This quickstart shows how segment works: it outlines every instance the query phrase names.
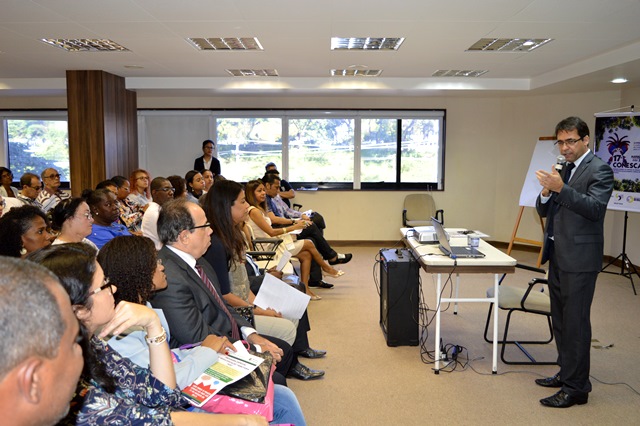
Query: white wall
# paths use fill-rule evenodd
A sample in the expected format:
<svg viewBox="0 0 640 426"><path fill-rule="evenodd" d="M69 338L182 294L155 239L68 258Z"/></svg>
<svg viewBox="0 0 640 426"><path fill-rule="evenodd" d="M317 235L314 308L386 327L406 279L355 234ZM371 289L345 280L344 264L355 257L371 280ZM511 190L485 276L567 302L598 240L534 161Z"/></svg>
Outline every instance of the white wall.
<svg viewBox="0 0 640 426"><path fill-rule="evenodd" d="M589 93L541 95L520 94L504 97L491 97L474 94L427 98L421 97L253 97L214 97L180 98L138 97L139 108L417 108L442 108L447 110L445 181L445 191L432 193L438 208L444 208L447 225L479 229L491 235L493 240L506 241L510 239L519 209L518 202L520 192L536 141L541 136L551 136L556 123L569 115L581 116L593 129L595 113L636 103L640 105L640 88L623 92L616 90ZM299 192L296 198L305 208L313 208L323 213L329 226L325 235L331 240L394 240L399 238L398 228L401 224L402 201L407 192L381 191L323 191L307 193ZM624 212L609 211L605 223L605 253L615 257L621 252ZM630 213L627 252L633 264L640 264L640 244L634 236L640 232L640 218L638 214ZM533 208L526 208L518 233L519 237L537 240L541 238L540 224ZM19 100L21 108L64 107L67 99L59 98L41 100L28 98ZM0 108L10 108L11 101L0 97ZM148 157L147 167L155 169L153 157ZM191 142L199 148L200 140ZM154 150L150 140L148 150Z"/></svg>

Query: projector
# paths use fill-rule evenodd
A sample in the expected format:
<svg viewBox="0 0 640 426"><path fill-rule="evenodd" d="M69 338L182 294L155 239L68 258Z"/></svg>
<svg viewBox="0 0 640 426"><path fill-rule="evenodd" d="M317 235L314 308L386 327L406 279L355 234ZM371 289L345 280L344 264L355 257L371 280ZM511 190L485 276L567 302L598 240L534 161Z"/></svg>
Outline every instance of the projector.
<svg viewBox="0 0 640 426"><path fill-rule="evenodd" d="M430 244L437 243L438 239L437 234L433 226L425 226L421 227L415 228L416 233L415 237L419 243L424 244Z"/></svg>

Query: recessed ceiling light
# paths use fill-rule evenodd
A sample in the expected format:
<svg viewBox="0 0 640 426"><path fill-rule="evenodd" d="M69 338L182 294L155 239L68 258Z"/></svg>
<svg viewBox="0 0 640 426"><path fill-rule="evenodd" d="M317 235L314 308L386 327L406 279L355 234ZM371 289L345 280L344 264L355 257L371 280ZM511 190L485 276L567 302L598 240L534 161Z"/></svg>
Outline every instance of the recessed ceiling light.
<svg viewBox="0 0 640 426"><path fill-rule="evenodd" d="M553 39L514 38L503 38L499 39L495 38L483 38L478 41L468 48L467 51L488 51L511 52L529 52L553 40Z"/></svg>
<svg viewBox="0 0 640 426"><path fill-rule="evenodd" d="M381 76L382 70L358 69L351 68L349 69L331 69L331 76L352 76L373 77Z"/></svg>
<svg viewBox="0 0 640 426"><path fill-rule="evenodd" d="M279 75L276 69L225 69L228 73L235 77L270 77Z"/></svg>
<svg viewBox="0 0 640 426"><path fill-rule="evenodd" d="M130 50L111 40L105 39L41 39L40 41L59 48L72 52L86 51L93 52L106 52L104 51L113 52L119 52L128 51Z"/></svg>
<svg viewBox="0 0 640 426"><path fill-rule="evenodd" d="M398 50L405 38L389 37L341 37L331 37L331 50Z"/></svg>
<svg viewBox="0 0 640 426"><path fill-rule="evenodd" d="M214 38L188 38L187 40L199 50L239 50L243 51L250 50L264 50L262 46L256 37L239 38L235 37L231 37L223 38L218 37Z"/></svg>
<svg viewBox="0 0 640 426"><path fill-rule="evenodd" d="M488 70L437 70L431 75L434 77L478 77L488 72Z"/></svg>
<svg viewBox="0 0 640 426"><path fill-rule="evenodd" d="M124 68L131 69L144 69L144 67L143 66L135 65L124 65Z"/></svg>
<svg viewBox="0 0 640 426"><path fill-rule="evenodd" d="M618 84L620 84L628 82L629 81L625 78L616 78L612 80L611 79L611 83Z"/></svg>

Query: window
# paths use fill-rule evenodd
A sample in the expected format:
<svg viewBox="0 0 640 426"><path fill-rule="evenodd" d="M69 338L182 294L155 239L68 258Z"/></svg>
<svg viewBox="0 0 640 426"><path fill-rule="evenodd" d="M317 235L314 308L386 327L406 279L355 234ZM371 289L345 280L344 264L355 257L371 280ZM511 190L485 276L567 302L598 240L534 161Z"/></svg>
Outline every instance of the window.
<svg viewBox="0 0 640 426"><path fill-rule="evenodd" d="M242 182L262 177L267 163L274 162L284 178L296 188L412 190L440 190L444 189L445 110L209 110L153 111L139 111L139 141L141 164L155 175L184 174L184 165L192 165L193 158L201 156L200 143L207 138L214 141L223 177Z"/></svg>
<svg viewBox="0 0 640 426"><path fill-rule="evenodd" d="M269 162L274 162L282 165L282 118L217 118L216 127L218 158L221 163L222 174L228 179L244 182L262 177L265 171L265 165Z"/></svg>
<svg viewBox="0 0 640 426"><path fill-rule="evenodd" d="M66 183L67 188L70 180L68 133L66 117L42 118L35 118L27 117L23 114L19 117L2 116L5 131L3 137L6 143L8 157L6 162L14 175L14 180L18 181L24 173L29 172L38 175L47 168L55 168L61 175L61 181Z"/></svg>

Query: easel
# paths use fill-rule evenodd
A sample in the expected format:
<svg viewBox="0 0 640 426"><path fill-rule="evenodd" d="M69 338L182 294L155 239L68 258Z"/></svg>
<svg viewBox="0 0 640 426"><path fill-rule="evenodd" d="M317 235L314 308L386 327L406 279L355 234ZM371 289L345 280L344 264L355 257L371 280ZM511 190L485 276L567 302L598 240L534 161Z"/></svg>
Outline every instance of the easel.
<svg viewBox="0 0 640 426"><path fill-rule="evenodd" d="M624 221L623 240L622 252L614 259L609 262L606 266L602 268L601 272L614 274L621 275L629 279L631 282L634 295L638 295L637 294L632 276L633 272L634 273L640 276L634 265L630 260L626 253L627 229L628 216L628 212L625 211ZM621 261L621 268L620 273L612 272L604 270L614 264L619 258ZM627 272L624 272L626 268Z"/></svg>
<svg viewBox="0 0 640 426"><path fill-rule="evenodd" d="M524 210L524 206L520 206L519 212L517 218L511 237L507 251L507 255L510 255L513 247L514 242L520 242L535 246L540 248L536 266L538 268L540 268L542 259L543 247L543 242L539 241L527 239L517 237L517 232ZM541 226L542 234L544 234L544 226L541 219Z"/></svg>

